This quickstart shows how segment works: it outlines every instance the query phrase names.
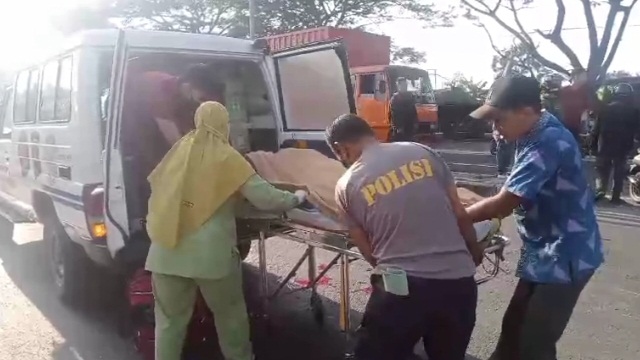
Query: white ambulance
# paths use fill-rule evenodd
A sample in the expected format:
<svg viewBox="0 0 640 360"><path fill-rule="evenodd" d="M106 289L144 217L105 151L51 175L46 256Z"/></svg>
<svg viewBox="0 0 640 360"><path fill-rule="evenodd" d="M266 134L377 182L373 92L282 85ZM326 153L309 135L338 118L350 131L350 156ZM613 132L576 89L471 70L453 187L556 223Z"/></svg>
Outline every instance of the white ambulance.
<svg viewBox="0 0 640 360"><path fill-rule="evenodd" d="M98 266L116 271L142 265L150 243L141 221L145 216L135 211L146 200L130 185L148 174L140 174L132 164L137 154L128 152L120 145L123 138L144 135L123 132L123 109L127 103L127 81L139 72L158 71L178 75L193 64L212 64L213 75L225 84L225 101L232 117L232 143L241 150L271 150L303 143L322 143L324 128L340 114L355 112L346 53L340 42L320 43L280 53L270 53L265 42L195 34L110 29L84 32L72 38L56 56L18 72L12 85L5 91L0 123L0 203L1 213L13 221L37 220L43 224L56 286L62 299L73 302L92 280L92 269Z"/></svg>

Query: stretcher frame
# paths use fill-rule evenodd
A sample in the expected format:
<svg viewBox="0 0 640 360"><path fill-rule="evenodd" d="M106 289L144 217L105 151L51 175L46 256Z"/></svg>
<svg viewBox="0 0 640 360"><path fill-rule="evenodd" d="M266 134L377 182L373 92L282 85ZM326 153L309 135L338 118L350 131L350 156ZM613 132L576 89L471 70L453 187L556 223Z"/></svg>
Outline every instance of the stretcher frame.
<svg viewBox="0 0 640 360"><path fill-rule="evenodd" d="M291 292L307 290L311 290L310 305L315 321L321 326L324 322L324 306L317 291L318 283L326 273L336 265L340 267L339 302L339 328L343 332L347 346L351 345L352 326L350 297L351 293L350 280L350 264L355 261L364 259L362 255L354 249L346 233L323 229L319 229L303 223L289 219L286 215L272 217L266 216L253 219L249 219L252 228L259 231L258 244L260 297L263 309L262 313L263 319L268 321L268 311L270 303L284 290L305 262L307 261L309 284L293 290ZM281 280L275 290L270 292L269 286L267 264L267 240L272 237L278 237L301 244L307 247L302 255L286 276ZM486 275L475 280L477 284L482 284L494 278L502 271L501 265L504 249L509 245L509 239L499 233L489 235L484 251L486 259L490 265L489 270L482 264ZM323 249L336 254L322 271L317 272L316 249Z"/></svg>

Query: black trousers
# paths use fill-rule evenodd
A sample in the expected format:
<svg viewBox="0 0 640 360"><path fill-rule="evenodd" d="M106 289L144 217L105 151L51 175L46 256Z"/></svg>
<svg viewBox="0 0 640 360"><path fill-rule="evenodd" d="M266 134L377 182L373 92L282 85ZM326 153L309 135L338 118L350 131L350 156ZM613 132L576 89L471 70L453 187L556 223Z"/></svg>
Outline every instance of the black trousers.
<svg viewBox="0 0 640 360"><path fill-rule="evenodd" d="M521 279L518 283L503 318L501 334L495 351L489 360L557 360L556 344L561 337L569 321L575 306L581 293L592 276L588 276L571 284L547 284L535 283Z"/></svg>
<svg viewBox="0 0 640 360"><path fill-rule="evenodd" d="M625 175L628 173L626 156L619 157L596 156L596 169L597 173L596 184L596 192L606 194L609 189L609 181L612 176L613 178L613 187L611 195L612 199L620 199L622 192Z"/></svg>
<svg viewBox="0 0 640 360"><path fill-rule="evenodd" d="M429 360L465 360L466 351L475 325L477 300L477 286L473 277L450 280L435 280L409 277L409 296L398 296L385 292L380 275L372 275L373 291L366 307L361 327L358 331L358 340L355 351L356 360L405 360L412 356L415 344L422 338Z"/></svg>

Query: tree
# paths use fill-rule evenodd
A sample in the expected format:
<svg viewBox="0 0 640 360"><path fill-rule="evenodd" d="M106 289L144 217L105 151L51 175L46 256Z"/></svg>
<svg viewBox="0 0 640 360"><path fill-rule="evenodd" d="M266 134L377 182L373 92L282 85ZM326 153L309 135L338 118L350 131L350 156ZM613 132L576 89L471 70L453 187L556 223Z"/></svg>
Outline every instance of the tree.
<svg viewBox="0 0 640 360"><path fill-rule="evenodd" d="M223 35L227 34L233 27L238 25L238 20L248 8L248 1L226 0L114 0L110 6L110 15L121 19L124 25L129 27L182 32Z"/></svg>
<svg viewBox="0 0 640 360"><path fill-rule="evenodd" d="M634 75L629 72L624 70L614 70L616 71L612 71L607 74L607 79L616 79L628 77L632 77Z"/></svg>
<svg viewBox="0 0 640 360"><path fill-rule="evenodd" d="M466 10L465 17L477 21L484 19L491 20L513 36L541 65L565 76L570 76L572 70L586 70L589 82L595 85L603 81L616 53L627 26L630 13L639 0L579 0L583 9L582 13L587 26L587 38L590 50L588 62L583 64L574 51L563 39L563 33L566 10L564 0L555 0L556 12L555 26L549 31L538 29L526 29L520 19L520 12L533 4L540 5L549 3L549 0L461 0L461 4ZM536 34L556 47L567 59L572 68L568 69L551 60L540 52L532 34ZM605 5L609 7L602 33L599 33L593 11L593 7L600 7ZM615 24L619 24L616 30Z"/></svg>
<svg viewBox="0 0 640 360"><path fill-rule="evenodd" d="M223 35L238 37L247 37L249 33L249 0L101 0L100 6L92 9L82 8L70 13L63 19L57 22L58 27L66 33L88 28L109 27L109 19L116 19L126 26L137 28ZM369 26L390 21L396 16L418 18L425 21L430 25L450 25L449 10L441 11L435 9L434 5L423 3L419 0L256 0L256 17L257 35L263 36L309 28L328 26L365 29ZM425 54L410 47L394 48L393 61L407 63L424 62Z"/></svg>
<svg viewBox="0 0 640 360"><path fill-rule="evenodd" d="M418 64L426 62L426 53L415 49L411 47L399 47L392 45L391 52L392 50L392 62L396 63L411 64Z"/></svg>
<svg viewBox="0 0 640 360"><path fill-rule="evenodd" d="M495 54L492 61L492 69L496 74L500 74L504 71L508 64L511 66L510 73L534 77L541 81L544 78L558 73L546 67L534 57L524 44L520 43L513 44L511 47L504 49L497 48L493 43Z"/></svg>
<svg viewBox="0 0 640 360"><path fill-rule="evenodd" d="M457 88L467 94L469 98L474 102L484 102L489 92L488 83L485 81L474 81L473 78L467 78L463 75L459 73L456 73L453 78L445 84L446 87L455 92Z"/></svg>

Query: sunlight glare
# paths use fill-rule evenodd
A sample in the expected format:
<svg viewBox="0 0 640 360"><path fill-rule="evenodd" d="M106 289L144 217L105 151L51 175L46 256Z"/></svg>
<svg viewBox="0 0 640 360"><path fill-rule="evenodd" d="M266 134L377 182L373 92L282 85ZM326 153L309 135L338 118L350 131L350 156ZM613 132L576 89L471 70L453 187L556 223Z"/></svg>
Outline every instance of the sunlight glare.
<svg viewBox="0 0 640 360"><path fill-rule="evenodd" d="M55 49L63 38L52 26L52 21L55 16L59 16L70 9L80 6L91 6L96 4L98 0L5 0L0 3L0 47L5 50L0 58L0 70L11 70L32 64Z"/></svg>

